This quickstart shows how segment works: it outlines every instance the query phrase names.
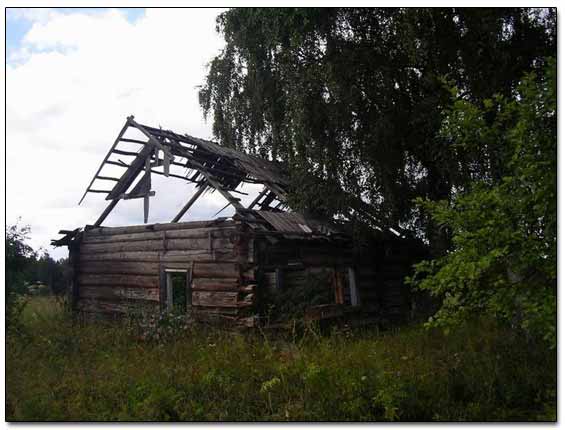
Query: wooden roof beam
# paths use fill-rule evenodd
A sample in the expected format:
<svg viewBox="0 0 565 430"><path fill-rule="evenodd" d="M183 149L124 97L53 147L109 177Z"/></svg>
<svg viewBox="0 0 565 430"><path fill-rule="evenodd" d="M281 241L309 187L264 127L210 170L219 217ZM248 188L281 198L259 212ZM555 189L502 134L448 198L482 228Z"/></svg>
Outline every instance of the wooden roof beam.
<svg viewBox="0 0 565 430"><path fill-rule="evenodd" d="M115 148L126 131L130 125L129 120L134 117L128 117L118 136L102 162L99 167L78 204L80 205L84 199L90 188L96 179L102 169L104 165L108 160L110 156L113 152Z"/></svg>
<svg viewBox="0 0 565 430"><path fill-rule="evenodd" d="M251 202L247 208L248 209L252 209L269 190L265 185L263 189L260 193L259 193L255 199Z"/></svg>
<svg viewBox="0 0 565 430"><path fill-rule="evenodd" d="M179 212L172 220L171 222L177 223L182 217L190 208L203 193L208 187L208 185L205 181L199 188L196 192L191 198Z"/></svg>

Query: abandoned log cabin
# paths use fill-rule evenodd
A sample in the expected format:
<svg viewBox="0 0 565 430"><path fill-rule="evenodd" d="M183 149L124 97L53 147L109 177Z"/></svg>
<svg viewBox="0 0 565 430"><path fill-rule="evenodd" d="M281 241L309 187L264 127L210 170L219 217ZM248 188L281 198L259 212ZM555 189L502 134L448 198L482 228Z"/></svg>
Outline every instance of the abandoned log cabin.
<svg viewBox="0 0 565 430"><path fill-rule="evenodd" d="M359 246L344 221L313 219L291 210L287 202L289 183L288 175L280 163L249 155L211 142L138 123L130 115L80 200L79 205L88 193L105 193L109 204L94 224L72 230L60 230L63 237L52 242L56 246L68 246L74 276L69 293L73 309L84 315L123 315L131 312L173 310L190 313L196 319L229 321L240 325L251 326L290 315L316 319L336 317L352 312L364 312L390 317L404 315L409 311L410 299L403 281L416 254L421 255L422 245L390 229L375 228L375 237ZM151 174L175 178L194 183L196 191L170 223L147 224L150 198L156 194L151 189ZM217 192L235 209L234 216L205 221L179 222L204 192ZM145 225L104 227L103 222L120 200L143 198ZM236 195L242 183L261 184L262 188L252 202L244 206ZM376 221L367 205L360 200L351 199L351 212L361 219ZM108 165L124 169L114 176L107 176ZM184 174L172 174L174 166L184 169ZM114 184L110 189L97 189L103 183ZM116 156L130 159L126 163ZM133 130L136 138L128 137Z"/></svg>

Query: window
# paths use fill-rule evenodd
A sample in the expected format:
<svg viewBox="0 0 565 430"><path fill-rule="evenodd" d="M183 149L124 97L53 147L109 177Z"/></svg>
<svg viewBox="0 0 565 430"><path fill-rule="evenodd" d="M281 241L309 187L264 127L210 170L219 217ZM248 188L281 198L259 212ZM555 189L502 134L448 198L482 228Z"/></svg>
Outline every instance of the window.
<svg viewBox="0 0 565 430"><path fill-rule="evenodd" d="M178 313L186 313L187 309L191 303L190 279L188 270L180 269L165 269L166 279L166 310Z"/></svg>

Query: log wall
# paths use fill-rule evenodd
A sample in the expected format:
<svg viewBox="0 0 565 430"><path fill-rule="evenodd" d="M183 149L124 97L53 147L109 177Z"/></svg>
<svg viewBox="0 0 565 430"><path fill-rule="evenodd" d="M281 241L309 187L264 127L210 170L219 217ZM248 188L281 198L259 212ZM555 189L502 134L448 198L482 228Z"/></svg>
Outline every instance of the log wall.
<svg viewBox="0 0 565 430"><path fill-rule="evenodd" d="M88 229L84 231L78 243L73 244L70 257L76 262L73 291L75 295L74 308L85 314L125 314L142 310L158 311L166 306L166 269L181 269L191 273L191 309L196 317L204 319L209 315L227 316L234 318L247 315L246 310L253 306L255 292L252 239L244 234L241 224L234 221L217 222L191 222L122 227L105 227Z"/></svg>

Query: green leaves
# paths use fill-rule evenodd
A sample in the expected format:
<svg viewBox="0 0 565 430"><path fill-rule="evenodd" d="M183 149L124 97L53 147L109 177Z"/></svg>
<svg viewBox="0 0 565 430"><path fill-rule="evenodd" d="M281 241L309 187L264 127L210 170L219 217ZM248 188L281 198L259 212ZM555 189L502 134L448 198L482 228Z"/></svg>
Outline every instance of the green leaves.
<svg viewBox="0 0 565 430"><path fill-rule="evenodd" d="M227 40L225 50L211 61L207 78L200 92L200 101L204 114L213 118L213 131L220 143L284 162L298 185L307 174L366 200L380 216L383 224L417 226L419 235L437 243L436 227L420 215L412 202L414 198L448 199L453 188L462 189L475 180L498 179L506 174L505 154L498 143L509 119L500 115L498 93L510 98L524 73L540 70L544 57L555 53L553 10L537 11L528 9L380 8L234 8L220 15L217 26ZM316 206L327 213L348 216L334 192L318 192ZM296 187L293 193L298 201L309 202L313 193L306 187ZM500 122L493 127L493 116Z"/></svg>
<svg viewBox="0 0 565 430"><path fill-rule="evenodd" d="M555 95L555 61L551 60L543 78L527 75L520 85L520 98L510 101L496 97L496 115L488 124L481 119L492 112L493 103L490 98L480 109L465 102L456 103L442 132L464 146L482 145L484 135L498 136L501 152L506 153L507 174L498 181L480 180L473 184L468 192L458 194L453 201L433 201L419 199L416 203L426 210L438 225L451 231L453 235L452 248L443 258L418 264L411 283L443 299L441 308L431 321L431 325L446 325L457 324L468 315L483 313L494 315L548 341L551 346L555 347L557 214L556 209L556 160ZM481 132L472 132L475 127Z"/></svg>

